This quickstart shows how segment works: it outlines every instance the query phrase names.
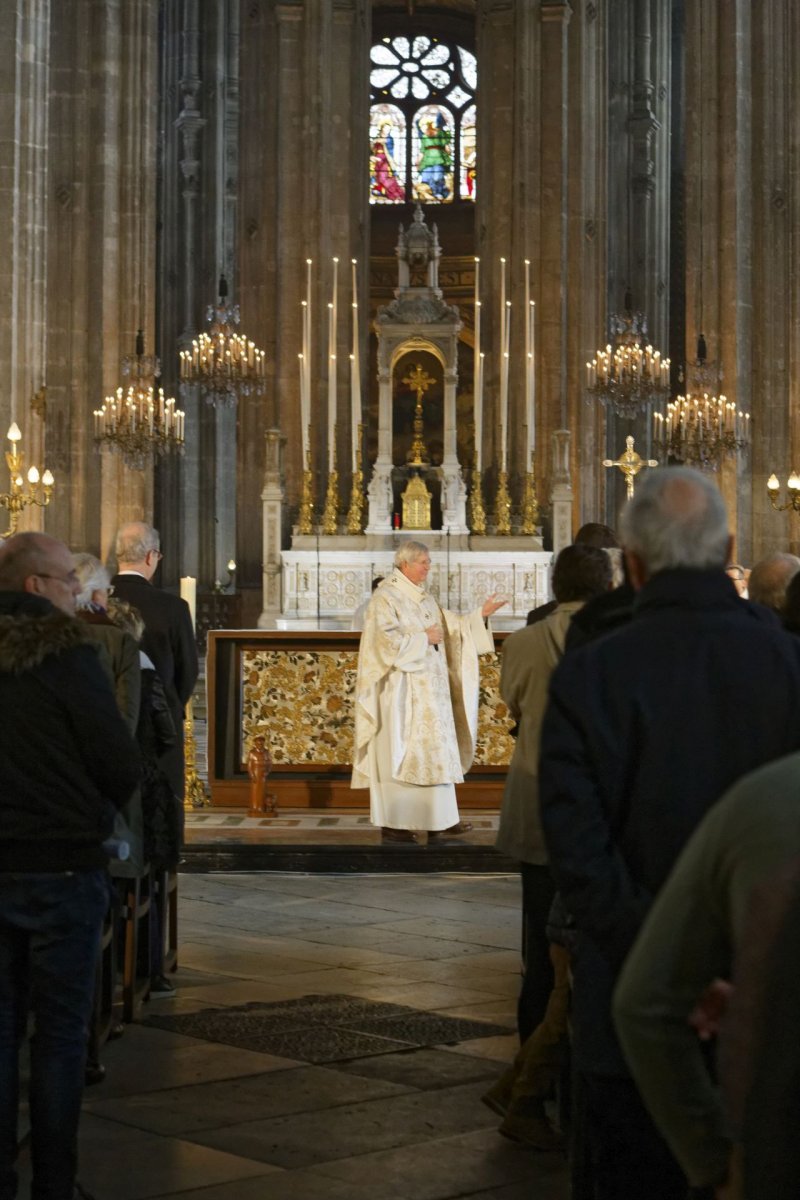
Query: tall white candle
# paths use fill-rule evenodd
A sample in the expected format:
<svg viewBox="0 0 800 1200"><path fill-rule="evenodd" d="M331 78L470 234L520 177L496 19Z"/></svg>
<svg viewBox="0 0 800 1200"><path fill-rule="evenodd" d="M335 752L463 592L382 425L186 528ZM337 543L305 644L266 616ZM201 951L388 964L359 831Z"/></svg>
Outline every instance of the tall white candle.
<svg viewBox="0 0 800 1200"><path fill-rule="evenodd" d="M501 468L504 472L507 468L508 418L508 401L509 381L511 302L506 300L505 309L505 318L503 326L502 353L501 400Z"/></svg>
<svg viewBox="0 0 800 1200"><path fill-rule="evenodd" d="M312 368L312 258L306 258L306 299L304 315L305 325L304 348L305 412L302 418L303 422L303 440L304 454L303 469L308 468L309 438Z"/></svg>
<svg viewBox="0 0 800 1200"><path fill-rule="evenodd" d="M481 351L478 362L478 375L476 385L475 424L475 464L478 471L482 470L482 430L484 378L484 363L485 355Z"/></svg>
<svg viewBox="0 0 800 1200"><path fill-rule="evenodd" d="M328 461L329 473L334 470L334 459L336 416L336 340L337 308L338 258L333 258L333 276L332 299L329 305L328 366Z"/></svg>
<svg viewBox="0 0 800 1200"><path fill-rule="evenodd" d="M358 469L358 433L361 420L361 392L359 338L358 302L357 289L357 260L352 258L352 317L353 321L351 367L351 431L352 453L352 468L354 472Z"/></svg>
<svg viewBox="0 0 800 1200"><path fill-rule="evenodd" d="M507 399L508 360L506 356L506 341L505 337L506 321L506 258L500 257L501 273L500 306L499 321L496 342L499 347L500 399L500 470L506 470L506 435L505 406Z"/></svg>
<svg viewBox="0 0 800 1200"><path fill-rule="evenodd" d="M180 578L180 595L182 599L186 601L190 611L193 628L195 627L196 621L196 593L197 589L195 577L188 576Z"/></svg>
<svg viewBox="0 0 800 1200"><path fill-rule="evenodd" d="M527 465L528 470L531 465L531 459L536 443L535 421L536 403L536 347L535 328L536 306L535 301L531 300L529 307L530 335L531 350L529 363L530 379L530 405L528 413L528 437L529 441Z"/></svg>
<svg viewBox="0 0 800 1200"><path fill-rule="evenodd" d="M531 377L532 355L531 339L530 298L530 260L524 259L524 289L525 293L524 324L524 348L525 360L524 365L525 387L525 409L526 443L525 468L527 472L530 468L531 444Z"/></svg>
<svg viewBox="0 0 800 1200"><path fill-rule="evenodd" d="M482 362L480 349L481 329L480 272L480 258L475 256L474 315L474 350L473 383L474 422L475 436L475 465L477 470L481 470L481 451L479 433L482 429L482 413L478 411L482 401L480 382Z"/></svg>

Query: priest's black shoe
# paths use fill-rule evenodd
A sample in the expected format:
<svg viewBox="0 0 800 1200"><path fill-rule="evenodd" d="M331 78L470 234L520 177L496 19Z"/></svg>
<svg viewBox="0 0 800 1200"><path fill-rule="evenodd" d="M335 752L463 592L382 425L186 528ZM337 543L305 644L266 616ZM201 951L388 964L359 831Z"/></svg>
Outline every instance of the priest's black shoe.
<svg viewBox="0 0 800 1200"><path fill-rule="evenodd" d="M381 833L383 842L402 843L418 843L418 839L417 835L414 831L387 827L382 827Z"/></svg>

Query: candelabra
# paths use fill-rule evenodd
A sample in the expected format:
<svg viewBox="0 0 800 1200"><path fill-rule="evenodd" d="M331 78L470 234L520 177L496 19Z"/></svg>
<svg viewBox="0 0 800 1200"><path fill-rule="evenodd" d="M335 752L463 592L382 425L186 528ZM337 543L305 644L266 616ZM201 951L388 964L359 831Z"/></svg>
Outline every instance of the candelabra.
<svg viewBox="0 0 800 1200"><path fill-rule="evenodd" d="M778 504L778 493L780 489L780 482L774 473L770 475L766 485L771 506L776 511L781 512L789 510L800 512L800 476L796 471L792 471L787 482L787 488L788 498L786 503Z"/></svg>
<svg viewBox="0 0 800 1200"><path fill-rule="evenodd" d="M357 434L357 444L356 465L353 472L350 504L347 519L347 533L351 535L361 534L362 518L364 504L363 485L363 473L361 468L364 425L359 424Z"/></svg>
<svg viewBox="0 0 800 1200"><path fill-rule="evenodd" d="M510 535L511 531L510 519L511 501L508 489L508 480L507 471L501 469L498 474L498 482L495 500L495 531L497 535L504 536Z"/></svg>
<svg viewBox="0 0 800 1200"><path fill-rule="evenodd" d="M663 459L716 471L725 459L734 456L746 447L749 441L750 414L737 410L735 403L728 401L724 395L712 396L705 394L701 397L688 395L677 397L667 405L665 414L655 412L653 420L654 445Z"/></svg>
<svg viewBox="0 0 800 1200"><path fill-rule="evenodd" d="M162 388L155 389L155 381L161 371L158 357L145 355L143 331L137 333L135 355L123 358L121 368L123 376L131 379L129 386L119 386L114 394L106 397L101 408L94 410L94 439L98 446L106 446L120 454L127 465L134 469L142 469L151 457L182 449L184 438L184 412L176 408L174 398L165 396Z"/></svg>
<svg viewBox="0 0 800 1200"><path fill-rule="evenodd" d="M477 466L473 469L472 478L472 485L469 502L471 531L475 536L484 536L486 532L486 515L483 503L481 473Z"/></svg>
<svg viewBox="0 0 800 1200"><path fill-rule="evenodd" d="M265 353L234 328L240 323L239 306L227 303L227 283L223 275L219 281L219 298L217 303L208 307L207 314L210 330L193 339L191 349L181 350L181 389L197 385L211 405L234 406L239 396L263 392L265 385Z"/></svg>
<svg viewBox="0 0 800 1200"><path fill-rule="evenodd" d="M24 509L32 505L44 507L49 504L54 484L54 477L48 468L41 475L37 467L33 465L27 471L28 490L24 490L25 484L25 457L18 445L22 435L15 421L11 423L7 436L11 446L5 455L10 477L10 484L8 493L0 493L0 506L9 513L9 528L2 536L3 540L16 532L20 516Z"/></svg>
<svg viewBox="0 0 800 1200"><path fill-rule="evenodd" d="M662 358L660 352L647 343L647 327L642 313L632 313L629 308L624 315L615 315L612 319L613 342L596 351L592 362L586 364L586 384L587 392L622 417L632 418L650 402L669 394L670 360Z"/></svg>
<svg viewBox="0 0 800 1200"><path fill-rule="evenodd" d="M197 770L197 746L194 730L193 707L193 698L190 697L185 711L184 730L184 809L188 811L204 807L208 802L208 795L206 787Z"/></svg>

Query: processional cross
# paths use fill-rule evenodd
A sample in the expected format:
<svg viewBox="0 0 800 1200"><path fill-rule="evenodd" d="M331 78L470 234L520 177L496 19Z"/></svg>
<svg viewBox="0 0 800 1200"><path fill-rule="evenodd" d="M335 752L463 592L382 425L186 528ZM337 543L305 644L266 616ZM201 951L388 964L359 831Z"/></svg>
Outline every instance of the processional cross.
<svg viewBox="0 0 800 1200"><path fill-rule="evenodd" d="M607 468L616 467L623 473L626 482L627 498L631 499L634 494L634 479L641 469L647 467L658 467L658 460L644 460L634 449L634 438L629 435L626 439L626 450L618 460L603 459L603 466Z"/></svg>
<svg viewBox="0 0 800 1200"><path fill-rule="evenodd" d="M423 436L424 429L423 416L423 398L426 391L434 384L435 380L424 371L421 364L417 363L412 371L401 382L416 392L416 401L413 425L414 437L407 458L410 465L422 465L428 461L428 457Z"/></svg>

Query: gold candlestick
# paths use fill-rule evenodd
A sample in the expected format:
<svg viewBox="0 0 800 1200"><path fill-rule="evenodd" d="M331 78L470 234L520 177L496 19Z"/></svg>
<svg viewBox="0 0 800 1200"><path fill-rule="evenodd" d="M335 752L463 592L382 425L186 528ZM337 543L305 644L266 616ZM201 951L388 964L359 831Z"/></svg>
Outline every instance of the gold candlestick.
<svg viewBox="0 0 800 1200"><path fill-rule="evenodd" d="M532 452L531 459L531 470L525 474L522 502L522 520L520 532L524 535L535 535L539 516L539 505L535 480L534 456Z"/></svg>
<svg viewBox="0 0 800 1200"><path fill-rule="evenodd" d="M495 534L501 536L508 536L511 532L510 516L511 500L508 490L508 480L507 471L501 469L498 473L498 482L495 503Z"/></svg>
<svg viewBox="0 0 800 1200"><path fill-rule="evenodd" d="M184 810L189 811L204 807L208 802L207 788L197 772L197 747L194 732L193 707L193 700L190 696L185 712L184 727Z"/></svg>
<svg viewBox="0 0 800 1200"><path fill-rule="evenodd" d="M303 473L303 477L300 506L298 516L298 534L311 534L313 530L312 520L313 516L313 498L312 493L313 477L311 467L311 452L309 448L307 459L307 466Z"/></svg>
<svg viewBox="0 0 800 1200"><path fill-rule="evenodd" d="M352 478L352 486L349 509L347 519L347 534L356 535L361 533L363 507L364 507L363 482L363 473L361 467L362 455L363 433L364 425L359 423L357 435L357 447L356 466Z"/></svg>
<svg viewBox="0 0 800 1200"><path fill-rule="evenodd" d="M336 449L334 444L333 457L333 466L328 481L321 528L323 535L333 535L337 532L338 498L338 472L336 466Z"/></svg>
<svg viewBox="0 0 800 1200"><path fill-rule="evenodd" d="M472 487L469 500L470 520L472 533L478 536L484 536L486 532L486 516L483 503L481 473L477 466L473 469L472 478Z"/></svg>

